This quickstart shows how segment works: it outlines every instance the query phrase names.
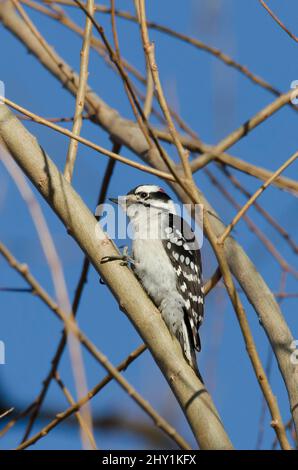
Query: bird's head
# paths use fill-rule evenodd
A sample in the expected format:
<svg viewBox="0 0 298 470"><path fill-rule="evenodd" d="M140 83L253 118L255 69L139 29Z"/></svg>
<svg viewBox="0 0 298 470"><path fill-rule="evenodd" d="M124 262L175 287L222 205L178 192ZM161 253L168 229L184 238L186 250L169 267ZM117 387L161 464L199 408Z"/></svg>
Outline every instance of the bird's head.
<svg viewBox="0 0 298 470"><path fill-rule="evenodd" d="M132 218L142 213L146 213L149 211L154 215L163 212L170 212L175 214L176 212L174 204L172 200L165 192L162 188L156 185L140 185L126 193L128 194L117 198L109 198L113 202L119 204L126 213L129 218Z"/></svg>

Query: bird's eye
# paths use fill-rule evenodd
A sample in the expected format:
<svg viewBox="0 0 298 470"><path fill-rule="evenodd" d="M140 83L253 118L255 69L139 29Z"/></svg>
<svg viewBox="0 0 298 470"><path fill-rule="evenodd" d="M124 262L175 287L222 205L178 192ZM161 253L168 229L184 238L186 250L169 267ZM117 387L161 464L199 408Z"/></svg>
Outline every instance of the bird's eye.
<svg viewBox="0 0 298 470"><path fill-rule="evenodd" d="M143 192L139 193L139 195L140 197L145 199L148 195L146 192Z"/></svg>

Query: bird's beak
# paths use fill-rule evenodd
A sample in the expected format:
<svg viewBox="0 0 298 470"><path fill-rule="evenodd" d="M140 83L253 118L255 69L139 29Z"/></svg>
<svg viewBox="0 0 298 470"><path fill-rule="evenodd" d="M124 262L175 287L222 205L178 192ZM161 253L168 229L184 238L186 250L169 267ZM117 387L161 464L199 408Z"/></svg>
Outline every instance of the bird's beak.
<svg viewBox="0 0 298 470"><path fill-rule="evenodd" d="M135 196L133 195L123 195L125 196L120 196L117 198L109 198L110 201L120 206L123 211L126 212L129 206L135 202Z"/></svg>
<svg viewBox="0 0 298 470"><path fill-rule="evenodd" d="M124 195L122 196L118 196L118 198L109 198L110 201L121 206L123 206L131 204L137 201L134 195Z"/></svg>

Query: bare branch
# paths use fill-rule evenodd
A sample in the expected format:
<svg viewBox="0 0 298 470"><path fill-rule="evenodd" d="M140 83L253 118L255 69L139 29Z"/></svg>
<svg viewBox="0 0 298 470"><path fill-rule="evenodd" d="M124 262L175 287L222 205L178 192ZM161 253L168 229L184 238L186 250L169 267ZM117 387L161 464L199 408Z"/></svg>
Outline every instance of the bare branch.
<svg viewBox="0 0 298 470"><path fill-rule="evenodd" d="M215 158L218 158L218 154L222 153L231 147L259 125L269 118L284 106L290 102L297 93L298 96L298 89L296 90L291 89L277 98L277 99L266 106L246 122L226 137L220 142L214 146L212 150L203 154L196 158L192 165L194 172L202 168Z"/></svg>
<svg viewBox="0 0 298 470"><path fill-rule="evenodd" d="M188 160L188 156L181 143L173 122L163 91L159 76L158 69L155 59L154 46L150 41L147 28L145 8L144 0L137 0L140 20L140 24L142 39L146 60L149 65L154 83L159 103L167 123L170 134L177 149L183 167L185 178L190 181L192 180L192 172Z"/></svg>
<svg viewBox="0 0 298 470"><path fill-rule="evenodd" d="M220 268L218 267L213 274L209 280L203 285L204 296L207 296L210 292L218 283L222 277L222 274Z"/></svg>
<svg viewBox="0 0 298 470"><path fill-rule="evenodd" d="M88 437L93 449L97 449L97 447L92 431L91 432L88 425L84 420L83 418L78 411L75 414L79 424L83 431ZM67 400L70 405L75 405L75 402L70 392L62 380L58 372L56 370L54 376L56 383L57 383L64 394Z"/></svg>
<svg viewBox="0 0 298 470"><path fill-rule="evenodd" d="M280 223L277 222L274 217L258 203L254 201L254 207L275 230L280 234L289 245L293 251L297 255L298 253L298 246L292 238L291 236ZM227 168L223 168L223 172L236 188L249 199L252 195L248 190L244 188L242 184L238 180Z"/></svg>
<svg viewBox="0 0 298 470"><path fill-rule="evenodd" d="M271 241L260 229L247 215L243 215L243 218L246 223L251 231L255 234L264 245L271 255L276 259L280 266L283 271L287 273L291 273L294 277L298 277L297 271L291 266L288 263L281 254L276 247ZM204 169L205 172L211 181L213 185L215 185L223 195L238 211L241 209L241 205L236 201L226 189L223 184L220 183L208 169Z"/></svg>
<svg viewBox="0 0 298 470"><path fill-rule="evenodd" d="M295 42L298 42L298 37L293 34L282 22L277 16L269 7L265 2L264 0L259 0L259 1L261 4L266 10L274 20Z"/></svg>
<svg viewBox="0 0 298 470"><path fill-rule="evenodd" d="M247 211L256 200L274 180L276 178L290 165L298 158L298 152L295 152L284 164L280 166L266 182L256 191L236 215L230 224L226 228L222 235L218 239L218 244L223 244L225 240L235 226L241 218Z"/></svg>
<svg viewBox="0 0 298 470"><path fill-rule="evenodd" d="M87 85L88 77L89 52L92 33L92 23L89 18L86 18L84 37L81 53L80 71L78 89L77 88L76 103L72 131L75 135L79 135L82 125L82 116L84 108L85 97ZM75 163L78 147L78 141L71 139L68 150L64 174L65 178L71 182ZM87 8L91 16L93 16L94 10L94 0L87 0Z"/></svg>
<svg viewBox="0 0 298 470"><path fill-rule="evenodd" d="M5 411L1 414L0 415L0 419L4 418L5 417L11 413L14 409L13 407Z"/></svg>

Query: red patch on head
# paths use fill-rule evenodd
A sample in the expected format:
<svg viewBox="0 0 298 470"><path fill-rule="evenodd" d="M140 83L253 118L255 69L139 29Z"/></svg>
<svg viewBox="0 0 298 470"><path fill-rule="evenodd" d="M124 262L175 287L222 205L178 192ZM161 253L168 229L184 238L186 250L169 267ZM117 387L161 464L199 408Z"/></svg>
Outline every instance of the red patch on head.
<svg viewBox="0 0 298 470"><path fill-rule="evenodd" d="M165 193L164 189L160 187L159 186L159 191L163 193Z"/></svg>

